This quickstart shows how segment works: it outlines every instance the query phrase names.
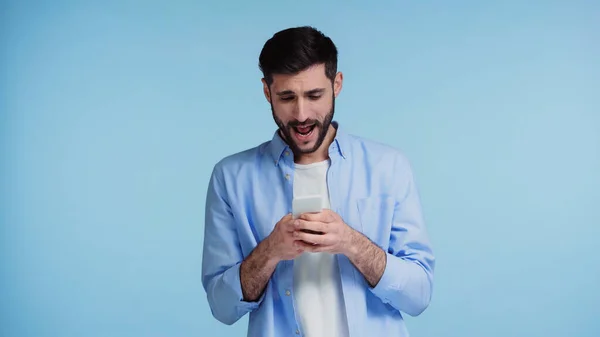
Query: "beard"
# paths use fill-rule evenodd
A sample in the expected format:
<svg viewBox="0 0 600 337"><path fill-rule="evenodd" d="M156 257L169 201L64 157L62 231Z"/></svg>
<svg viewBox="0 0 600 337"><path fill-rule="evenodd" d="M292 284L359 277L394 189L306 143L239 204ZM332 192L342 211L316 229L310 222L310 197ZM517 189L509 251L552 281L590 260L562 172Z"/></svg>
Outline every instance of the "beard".
<svg viewBox="0 0 600 337"><path fill-rule="evenodd" d="M291 121L285 124L276 116L272 102L271 105L272 115L275 122L278 126L280 135L288 145L294 154L298 155L314 153L323 143L333 119L335 108L335 97L333 97L332 104L330 111L325 117L323 121L308 119L302 123L297 120ZM319 132L315 143L313 147L306 149L301 149L292 137L291 132L292 128L304 125L314 125L318 128Z"/></svg>

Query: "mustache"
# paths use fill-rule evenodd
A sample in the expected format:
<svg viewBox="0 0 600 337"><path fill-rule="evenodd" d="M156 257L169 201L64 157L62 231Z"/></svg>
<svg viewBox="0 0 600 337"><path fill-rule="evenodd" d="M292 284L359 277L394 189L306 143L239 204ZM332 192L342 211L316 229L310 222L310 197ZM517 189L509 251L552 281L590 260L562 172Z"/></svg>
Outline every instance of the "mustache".
<svg viewBox="0 0 600 337"><path fill-rule="evenodd" d="M321 126L322 123L321 122L317 120L313 120L309 119L302 122L296 120L288 122L287 125L288 128L292 128L300 126L310 126L314 125L317 126Z"/></svg>

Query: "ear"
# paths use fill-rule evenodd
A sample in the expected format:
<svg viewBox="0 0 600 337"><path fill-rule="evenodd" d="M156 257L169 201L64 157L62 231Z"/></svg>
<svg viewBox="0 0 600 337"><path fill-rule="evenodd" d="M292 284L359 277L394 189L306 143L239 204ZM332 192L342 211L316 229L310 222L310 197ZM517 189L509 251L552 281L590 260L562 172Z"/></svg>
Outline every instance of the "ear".
<svg viewBox="0 0 600 337"><path fill-rule="evenodd" d="M342 72L338 72L334 78L333 87L335 97L337 98L342 89L343 79L343 74Z"/></svg>
<svg viewBox="0 0 600 337"><path fill-rule="evenodd" d="M271 99L270 90L268 85L265 79L263 78L261 81L263 85L263 90L266 100L270 103L271 103Z"/></svg>

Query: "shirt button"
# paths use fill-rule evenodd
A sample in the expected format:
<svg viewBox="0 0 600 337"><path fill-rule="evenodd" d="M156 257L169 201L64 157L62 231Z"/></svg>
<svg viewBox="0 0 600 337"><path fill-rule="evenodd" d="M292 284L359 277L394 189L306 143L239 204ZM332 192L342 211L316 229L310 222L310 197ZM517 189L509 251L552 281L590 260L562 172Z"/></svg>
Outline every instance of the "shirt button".
<svg viewBox="0 0 600 337"><path fill-rule="evenodd" d="M287 295L285 296L290 296L291 294L292 293L288 290L286 290L285 294Z"/></svg>
<svg viewBox="0 0 600 337"><path fill-rule="evenodd" d="M295 332L298 336L300 334L299 330L296 330Z"/></svg>
<svg viewBox="0 0 600 337"><path fill-rule="evenodd" d="M290 178L289 174L286 174L285 177L286 180L289 180Z"/></svg>
<svg viewBox="0 0 600 337"><path fill-rule="evenodd" d="M290 154L289 151L285 151L285 155L288 156Z"/></svg>

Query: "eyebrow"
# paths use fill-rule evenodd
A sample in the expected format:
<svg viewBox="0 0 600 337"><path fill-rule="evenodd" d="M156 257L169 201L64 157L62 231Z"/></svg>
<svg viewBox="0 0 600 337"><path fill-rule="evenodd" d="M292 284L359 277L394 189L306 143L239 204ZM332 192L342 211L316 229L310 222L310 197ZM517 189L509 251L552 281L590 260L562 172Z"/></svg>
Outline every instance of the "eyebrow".
<svg viewBox="0 0 600 337"><path fill-rule="evenodd" d="M304 92L305 95L312 95L322 93L325 91L325 88L316 88L308 91ZM282 91L275 93L279 96L295 94L292 90L284 90Z"/></svg>

